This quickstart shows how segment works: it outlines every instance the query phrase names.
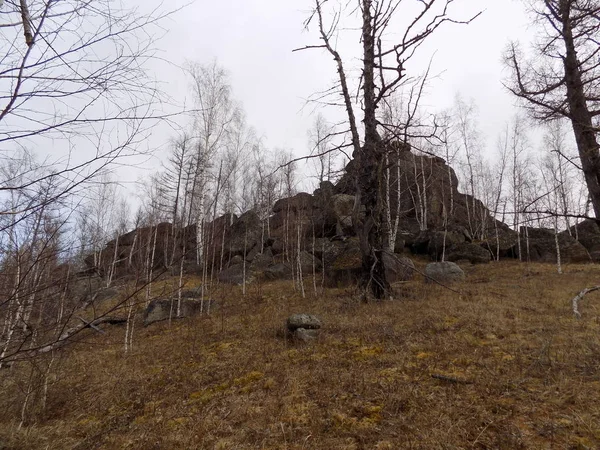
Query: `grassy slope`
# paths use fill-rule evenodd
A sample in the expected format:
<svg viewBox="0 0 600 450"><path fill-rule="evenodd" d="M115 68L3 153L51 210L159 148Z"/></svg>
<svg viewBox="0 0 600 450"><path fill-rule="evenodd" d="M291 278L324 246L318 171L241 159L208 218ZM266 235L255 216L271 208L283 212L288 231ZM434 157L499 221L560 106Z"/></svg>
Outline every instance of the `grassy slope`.
<svg viewBox="0 0 600 450"><path fill-rule="evenodd" d="M552 265L526 265L504 262L468 268L468 282L460 286L462 297L419 280L404 285L405 299L381 304L358 304L349 291L329 290L322 297L302 299L287 282L252 287L244 299L237 290L221 291L222 308L212 315L136 329L133 353L122 354L123 327L107 328L107 335L88 334L88 342L71 349L58 365L56 382L50 388L46 413L19 431L15 431L16 403L0 414L0 439L10 449L259 449L439 449L600 448L600 300L595 292L582 302L583 319L577 322L571 315L570 300L581 288L599 283L600 267L570 265L560 277ZM295 311L319 314L326 326L318 343L303 346L286 341L279 332L286 317ZM430 377L434 373L472 382L462 385ZM9 382L4 382L3 398L17 397Z"/></svg>

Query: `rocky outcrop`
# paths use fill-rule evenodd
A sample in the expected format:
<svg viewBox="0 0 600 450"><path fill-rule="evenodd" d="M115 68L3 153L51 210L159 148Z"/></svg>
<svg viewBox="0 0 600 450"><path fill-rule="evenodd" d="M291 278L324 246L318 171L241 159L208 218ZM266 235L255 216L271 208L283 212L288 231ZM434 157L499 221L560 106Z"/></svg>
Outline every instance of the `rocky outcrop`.
<svg viewBox="0 0 600 450"><path fill-rule="evenodd" d="M520 233L521 237L521 245L522 259L535 262L556 263L557 259L556 239L554 230L541 228L521 227ZM558 237L561 259L562 263L583 263L592 261L590 254L583 244L567 233L559 233Z"/></svg>
<svg viewBox="0 0 600 450"><path fill-rule="evenodd" d="M446 257L447 261L455 262L459 261L466 260L473 264L489 263L491 259L491 253L486 249L480 245L472 243L463 243L451 247L447 250Z"/></svg>
<svg viewBox="0 0 600 450"><path fill-rule="evenodd" d="M104 276L140 275L143 270L174 269L183 257L187 271L200 269L195 263L207 264L222 282L239 284L257 279L274 279L289 278L298 273L298 259L304 276L324 269L327 284L340 286L357 283L362 271L362 260L354 220L364 215L364 207L356 206L354 175L356 162L351 161L337 185L325 180L312 194L301 193L276 201L268 217L249 210L239 217L232 214L226 214L202 225L202 255L197 255L198 228L194 225L179 229L167 223L138 228L108 243L106 249L85 259L89 268ZM520 247L523 259L545 262L557 261L553 230L524 229L518 234L505 224L494 219L481 201L459 192L457 175L442 158L412 153L407 145L390 144L388 166L390 177L389 203L394 216L399 210L399 227L393 247L394 256L386 257L386 271L391 282L408 280L411 275L410 262L396 256L408 251L429 256L433 261L468 261L472 263L485 263L496 258L518 258ZM585 221L558 235L564 262L600 261L600 230L595 221Z"/></svg>
<svg viewBox="0 0 600 450"><path fill-rule="evenodd" d="M588 252L593 262L600 262L600 228L598 225L597 221L590 219L586 219L581 222L571 227L569 231L561 233L561 235L566 234L574 238L583 245Z"/></svg>

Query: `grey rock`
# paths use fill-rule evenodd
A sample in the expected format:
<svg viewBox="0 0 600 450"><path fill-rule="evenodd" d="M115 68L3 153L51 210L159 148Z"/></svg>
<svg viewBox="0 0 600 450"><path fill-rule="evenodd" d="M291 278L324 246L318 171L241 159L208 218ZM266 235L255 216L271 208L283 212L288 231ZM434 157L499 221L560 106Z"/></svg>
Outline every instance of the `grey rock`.
<svg viewBox="0 0 600 450"><path fill-rule="evenodd" d="M461 260L468 260L471 264L488 263L491 259L491 253L486 249L479 245L472 243L464 243L451 248L447 250L446 260L454 262Z"/></svg>
<svg viewBox="0 0 600 450"><path fill-rule="evenodd" d="M313 341L317 339L319 335L319 329L313 329L299 328L294 331L293 335L294 339L295 339L301 342L307 343Z"/></svg>
<svg viewBox="0 0 600 450"><path fill-rule="evenodd" d="M292 273L291 268L288 264L279 263L268 267L263 271L263 277L270 280L285 279L290 278Z"/></svg>
<svg viewBox="0 0 600 450"><path fill-rule="evenodd" d="M438 262L430 263L425 267L426 282L432 282L432 279L442 283L448 283L463 280L465 277L464 271L456 264L453 262L446 261L442 262Z"/></svg>
<svg viewBox="0 0 600 450"><path fill-rule="evenodd" d="M312 274L313 270L318 271L321 267L321 260L315 256L306 251L302 251L299 255L300 265L303 275L307 275ZM293 262L296 266L297 270L298 261L295 257Z"/></svg>
<svg viewBox="0 0 600 450"><path fill-rule="evenodd" d="M232 257L230 261L229 266L237 265L238 264L242 264L244 260L241 255L236 255Z"/></svg>
<svg viewBox="0 0 600 450"><path fill-rule="evenodd" d="M249 283L254 280L254 274L252 271L249 263L246 263L245 269L243 263L233 265L221 271L218 276L218 280L223 283L237 285L242 285L244 282Z"/></svg>
<svg viewBox="0 0 600 450"><path fill-rule="evenodd" d="M557 259L556 244L554 230L541 228L521 227L521 249L523 253L523 260L540 262L555 263ZM591 262L592 258L589 252L584 245L566 232L558 233L558 236L561 257L562 263L582 263Z"/></svg>
<svg viewBox="0 0 600 450"><path fill-rule="evenodd" d="M288 330L293 332L301 328L308 330L316 330L321 328L322 324L319 318L313 315L303 313L299 314L295 314L289 317L286 322L286 326Z"/></svg>
<svg viewBox="0 0 600 450"><path fill-rule="evenodd" d="M261 253L259 253L253 258L251 266L252 266L252 269L259 270L263 270L267 268L272 265L274 261L273 254L271 248L268 248Z"/></svg>
<svg viewBox="0 0 600 450"><path fill-rule="evenodd" d="M407 257L393 254L385 251L382 256L387 280L390 283L405 281L409 281L413 277L415 269L413 261Z"/></svg>

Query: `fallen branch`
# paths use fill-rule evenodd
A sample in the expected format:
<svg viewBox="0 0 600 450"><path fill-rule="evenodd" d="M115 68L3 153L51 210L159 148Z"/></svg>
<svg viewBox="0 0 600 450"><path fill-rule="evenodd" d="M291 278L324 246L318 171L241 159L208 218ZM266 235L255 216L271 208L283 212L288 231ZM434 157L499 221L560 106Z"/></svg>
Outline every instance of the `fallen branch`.
<svg viewBox="0 0 600 450"><path fill-rule="evenodd" d="M113 324L118 324L125 323L126 319L111 317L103 317L90 322L80 317L77 317L83 322L81 325L75 326L64 331L56 341L46 346L37 349L36 353L47 353L56 349L66 344L71 337L76 334L87 328L91 328L103 334L106 333L97 326L104 323Z"/></svg>
<svg viewBox="0 0 600 450"><path fill-rule="evenodd" d="M583 300L584 296L589 293L598 290L600 290L600 285L589 288L586 288L583 290L572 299L572 304L573 312L576 318L579 319L581 318L581 314L578 307L579 301Z"/></svg>

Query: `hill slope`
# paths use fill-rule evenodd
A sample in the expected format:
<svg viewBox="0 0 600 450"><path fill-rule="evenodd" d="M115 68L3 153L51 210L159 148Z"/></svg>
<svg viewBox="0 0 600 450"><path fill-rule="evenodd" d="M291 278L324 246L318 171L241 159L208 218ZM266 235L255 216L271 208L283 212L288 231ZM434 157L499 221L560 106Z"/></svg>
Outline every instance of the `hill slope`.
<svg viewBox="0 0 600 450"><path fill-rule="evenodd" d="M330 289L321 295L302 298L288 281L251 286L245 298L238 289L229 287L219 293L220 308L212 314L135 329L133 351L123 354L124 327L107 327L105 336L89 331L84 342L65 350L53 368L45 411L32 415L21 429L17 430L23 396L21 390L27 375L14 376L19 367L1 372L0 448L9 449L303 449L451 449L600 448L600 298L592 293L581 304L582 320L574 320L569 300L585 286L597 284L600 266L569 265L560 277L550 265L520 265L510 261L483 266L467 266L468 282L457 286L462 295L416 280L403 285L404 300L376 304L357 304L350 291ZM317 342L306 345L286 340L281 331L285 318L296 311L317 314L325 324Z"/></svg>

